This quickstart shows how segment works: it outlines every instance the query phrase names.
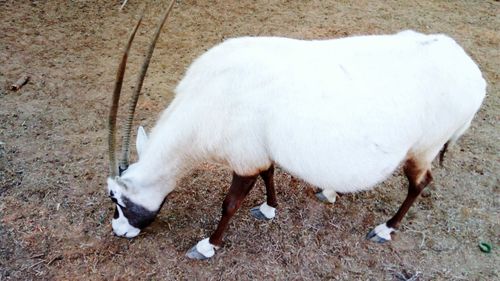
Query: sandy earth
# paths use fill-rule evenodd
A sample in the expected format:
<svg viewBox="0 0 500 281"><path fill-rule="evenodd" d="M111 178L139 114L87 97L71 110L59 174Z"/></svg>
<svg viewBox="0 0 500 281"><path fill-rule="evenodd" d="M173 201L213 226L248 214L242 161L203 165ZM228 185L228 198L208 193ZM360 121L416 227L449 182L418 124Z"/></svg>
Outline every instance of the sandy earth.
<svg viewBox="0 0 500 281"><path fill-rule="evenodd" d="M434 167L434 181L426 195L413 206L392 243L378 245L363 239L373 226L390 218L405 197L406 181L399 172L372 191L344 196L333 206L320 203L312 195L312 187L303 182L291 183L290 176L281 171L277 173L279 207L276 219L271 222L255 221L247 210L264 199L262 183L254 190L232 222L223 247L212 260L190 261L183 255L191 246L214 230L220 214L220 206L230 179L230 171L208 164L198 168L183 180L164 206L156 222L136 239L128 240L111 235L112 202L105 195L105 178L107 174L106 121L115 72L123 43L143 1L130 0L123 12L117 11L121 1L11 1L0 0L0 280L54 279L59 280L144 279L217 280L491 280L499 278L500 219L499 214L499 136L500 2L493 1L178 1L156 49L139 106L136 123L151 128L158 115L172 97L171 91L191 61L209 47L229 37L245 35L275 35L299 38L333 38L359 34L383 34L410 28L426 33L441 32L453 36L479 64L489 84L488 95L471 128L449 153L444 168ZM167 5L163 1L154 1L132 51L128 74L136 73L161 10ZM16 93L8 87L25 73L31 76L30 82ZM492 254L482 253L477 246L481 240L494 245ZM135 81L134 75L127 75L125 89L127 95Z"/></svg>

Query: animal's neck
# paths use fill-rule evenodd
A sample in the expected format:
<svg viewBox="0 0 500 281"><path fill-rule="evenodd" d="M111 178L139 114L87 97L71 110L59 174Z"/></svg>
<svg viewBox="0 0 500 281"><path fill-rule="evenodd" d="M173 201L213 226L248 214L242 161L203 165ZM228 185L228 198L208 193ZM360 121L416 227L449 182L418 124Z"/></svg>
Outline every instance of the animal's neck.
<svg viewBox="0 0 500 281"><path fill-rule="evenodd" d="M166 147L161 147L163 148L147 154L136 163L130 166L130 172L128 170L125 176L126 176L130 173L130 176L135 183L141 188L154 189L160 196L165 196L175 188L177 182L189 168L190 161L187 160L182 153L172 148Z"/></svg>
<svg viewBox="0 0 500 281"><path fill-rule="evenodd" d="M179 122L175 122L175 115L167 110L160 119L153 130L144 150L138 162L130 166L124 176L125 179L129 178L134 184L140 188L148 189L157 194L164 197L174 189L178 180L195 165L195 159L197 159L193 146L189 143L190 137L189 131L179 125Z"/></svg>

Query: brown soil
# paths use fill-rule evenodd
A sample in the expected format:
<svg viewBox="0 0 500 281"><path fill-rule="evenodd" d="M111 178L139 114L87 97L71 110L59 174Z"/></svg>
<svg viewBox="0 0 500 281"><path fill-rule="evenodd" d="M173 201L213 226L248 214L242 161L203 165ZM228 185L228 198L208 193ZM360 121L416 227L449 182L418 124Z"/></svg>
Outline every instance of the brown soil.
<svg viewBox="0 0 500 281"><path fill-rule="evenodd" d="M137 122L151 128L158 115L172 97L171 91L191 61L205 50L225 38L246 35L275 35L299 38L333 38L351 35L390 33L409 28L428 33L440 32L453 36L477 61L489 83L488 95L471 128L448 154L444 168L435 167L433 183L428 194L411 209L394 241L384 245L365 241L364 236L374 226L390 217L404 199L406 182L400 172L372 191L344 196L333 206L321 204L311 196L311 187L304 183L290 184L290 175L277 171L279 207L277 218L271 222L256 221L249 214L248 209L264 200L261 181L232 222L225 238L225 246L209 261L190 261L183 255L195 243L213 231L219 218L221 203L230 179L230 171L211 165L201 166L183 180L164 206L156 222L136 239L128 240L111 236L112 203L105 195L105 178L107 174L106 120L116 67L123 44L143 1L130 0L123 12L117 11L121 1L24 1L0 0L0 280L53 279L57 280L146 279L213 280L411 280L498 280L500 259L499 136L500 3L496 1L217 1L178 1L156 49L139 105ZM155 9L149 10L132 51L128 73L133 74L138 68L157 19L166 4L162 1L152 1ZM30 82L17 92L10 91L9 86L25 73L31 76ZM477 246L481 240L493 244L493 253L482 253ZM135 80L134 75L128 75L124 89L128 93Z"/></svg>

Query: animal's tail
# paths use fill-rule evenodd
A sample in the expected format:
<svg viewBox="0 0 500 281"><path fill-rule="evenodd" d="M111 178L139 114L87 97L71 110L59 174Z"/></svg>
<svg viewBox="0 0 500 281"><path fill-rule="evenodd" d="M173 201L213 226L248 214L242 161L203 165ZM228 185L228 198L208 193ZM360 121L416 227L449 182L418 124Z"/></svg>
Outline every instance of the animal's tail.
<svg viewBox="0 0 500 281"><path fill-rule="evenodd" d="M439 163L440 167L443 167L444 158L445 154L447 151L448 147L449 147L455 143L464 132L468 129L470 125L472 120L470 120L463 126L459 128L443 146L439 153Z"/></svg>
<svg viewBox="0 0 500 281"><path fill-rule="evenodd" d="M439 163L440 167L443 167L443 163L445 154L447 151L448 146L450 142L451 141L447 141L442 148L439 153Z"/></svg>

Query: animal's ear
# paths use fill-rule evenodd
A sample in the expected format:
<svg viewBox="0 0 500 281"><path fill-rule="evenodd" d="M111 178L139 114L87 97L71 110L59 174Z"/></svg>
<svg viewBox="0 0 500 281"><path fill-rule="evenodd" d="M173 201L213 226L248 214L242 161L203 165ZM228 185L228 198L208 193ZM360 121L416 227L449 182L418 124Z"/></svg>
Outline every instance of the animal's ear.
<svg viewBox="0 0 500 281"><path fill-rule="evenodd" d="M140 159L142 154L145 149L146 144L148 140L148 137L146 133L144 128L141 125L138 129L136 142L136 146L137 152Z"/></svg>

